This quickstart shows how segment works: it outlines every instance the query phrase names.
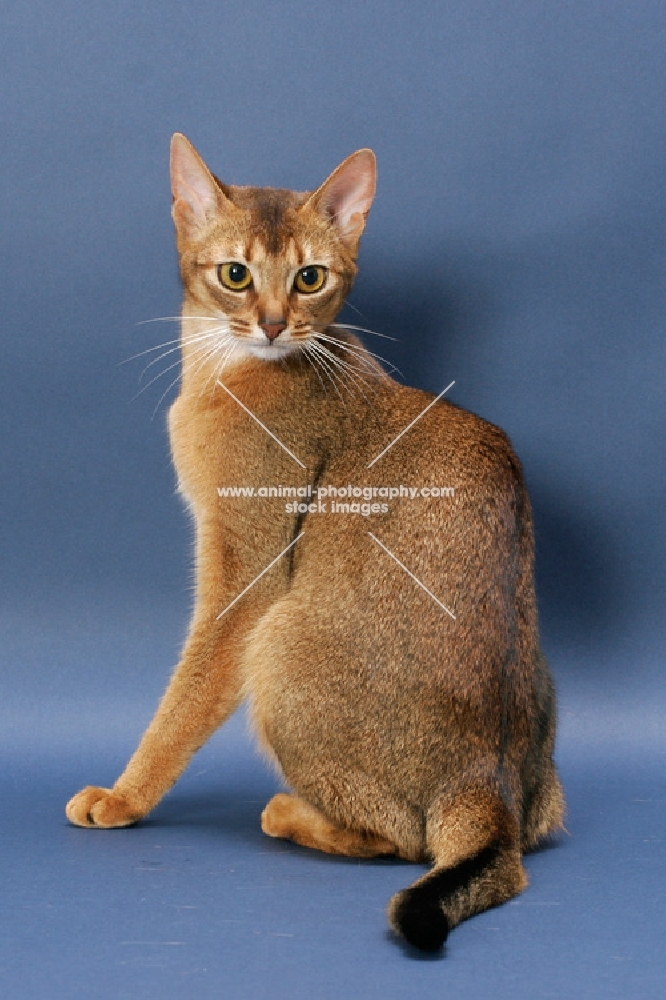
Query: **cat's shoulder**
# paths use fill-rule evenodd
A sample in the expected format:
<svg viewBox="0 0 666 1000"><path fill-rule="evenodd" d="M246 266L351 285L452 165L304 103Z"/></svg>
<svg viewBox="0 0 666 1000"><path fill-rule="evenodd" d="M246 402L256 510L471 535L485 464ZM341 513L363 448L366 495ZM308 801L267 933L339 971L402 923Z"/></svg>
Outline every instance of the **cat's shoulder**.
<svg viewBox="0 0 666 1000"><path fill-rule="evenodd" d="M433 451L445 450L448 462L482 479L490 478L498 482L503 480L507 483L523 483L522 467L508 434L499 426L456 403L442 398L432 405L430 411L423 416L429 416L430 440ZM423 390L407 389L413 407L416 397L421 402L423 409L433 403L434 395Z"/></svg>

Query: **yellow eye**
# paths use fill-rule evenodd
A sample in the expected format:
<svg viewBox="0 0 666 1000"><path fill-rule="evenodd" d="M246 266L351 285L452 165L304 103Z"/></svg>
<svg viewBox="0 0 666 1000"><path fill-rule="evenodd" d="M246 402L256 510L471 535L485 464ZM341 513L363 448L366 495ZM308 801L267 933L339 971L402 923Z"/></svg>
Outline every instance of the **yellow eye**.
<svg viewBox="0 0 666 1000"><path fill-rule="evenodd" d="M310 265L300 269L297 273L294 282L294 286L297 291L301 293L307 294L319 291L324 286L327 276L327 270L324 266Z"/></svg>
<svg viewBox="0 0 666 1000"><path fill-rule="evenodd" d="M227 288L234 291L242 291L248 288L252 282L252 277L248 267L243 264L235 262L230 262L219 265L217 270L218 278L221 284Z"/></svg>

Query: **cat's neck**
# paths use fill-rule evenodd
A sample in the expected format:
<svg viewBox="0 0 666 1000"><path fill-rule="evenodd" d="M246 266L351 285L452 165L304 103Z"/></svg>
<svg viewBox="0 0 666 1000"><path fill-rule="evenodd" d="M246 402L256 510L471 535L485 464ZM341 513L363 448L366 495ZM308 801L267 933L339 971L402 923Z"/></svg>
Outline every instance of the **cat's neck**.
<svg viewBox="0 0 666 1000"><path fill-rule="evenodd" d="M231 334L225 335L226 323L224 319L186 299L183 305L181 325L181 395L188 397L205 407L226 387L233 390L233 386L253 386L253 395L258 386L266 397L273 391L287 392L293 403L294 393L335 398L346 398L348 405L355 396L361 397L376 390L379 384L391 382L389 377L353 334L333 324L320 332L326 337L326 349L338 360L321 362L297 349L286 355L277 351L275 360L260 358L253 355L245 343L236 341Z"/></svg>

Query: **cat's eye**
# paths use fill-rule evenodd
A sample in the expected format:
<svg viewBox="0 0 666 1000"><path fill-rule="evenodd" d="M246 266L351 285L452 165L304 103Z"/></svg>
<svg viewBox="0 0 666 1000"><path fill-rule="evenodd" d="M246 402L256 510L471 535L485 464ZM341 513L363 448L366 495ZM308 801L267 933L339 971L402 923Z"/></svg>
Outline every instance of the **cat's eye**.
<svg viewBox="0 0 666 1000"><path fill-rule="evenodd" d="M230 262L219 265L217 270L218 278L221 284L227 288L234 291L242 291L248 288L252 282L252 277L249 269L246 265L236 262Z"/></svg>
<svg viewBox="0 0 666 1000"><path fill-rule="evenodd" d="M327 268L317 265L310 265L300 269L297 273L294 282L294 287L298 292L307 294L319 291L324 286L327 276Z"/></svg>

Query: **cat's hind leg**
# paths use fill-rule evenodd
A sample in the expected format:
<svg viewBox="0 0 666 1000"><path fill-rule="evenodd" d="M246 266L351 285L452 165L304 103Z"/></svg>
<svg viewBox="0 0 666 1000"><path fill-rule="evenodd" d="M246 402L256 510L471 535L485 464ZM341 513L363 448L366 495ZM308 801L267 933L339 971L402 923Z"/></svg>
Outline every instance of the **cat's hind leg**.
<svg viewBox="0 0 666 1000"><path fill-rule="evenodd" d="M461 790L454 798L449 795L438 798L429 808L426 824L427 848L434 861L434 869L410 887L395 895L389 905L389 921L394 930L414 946L425 951L436 951L441 947L452 928L469 916L511 899L526 887L527 879L521 860L519 825L500 795L490 783Z"/></svg>
<svg viewBox="0 0 666 1000"><path fill-rule="evenodd" d="M525 853L535 848L546 837L555 831L564 829L563 823L565 808L562 787L554 766L551 762L545 770L540 782L536 789L532 790L526 804L522 835L522 849Z"/></svg>
<svg viewBox="0 0 666 1000"><path fill-rule="evenodd" d="M272 837L289 839L302 846L317 849L327 853L357 857L370 857L397 854L399 849L389 841L373 833L348 829L341 826L332 821L316 808L298 796L279 793L270 800L262 813L261 822L263 832Z"/></svg>

